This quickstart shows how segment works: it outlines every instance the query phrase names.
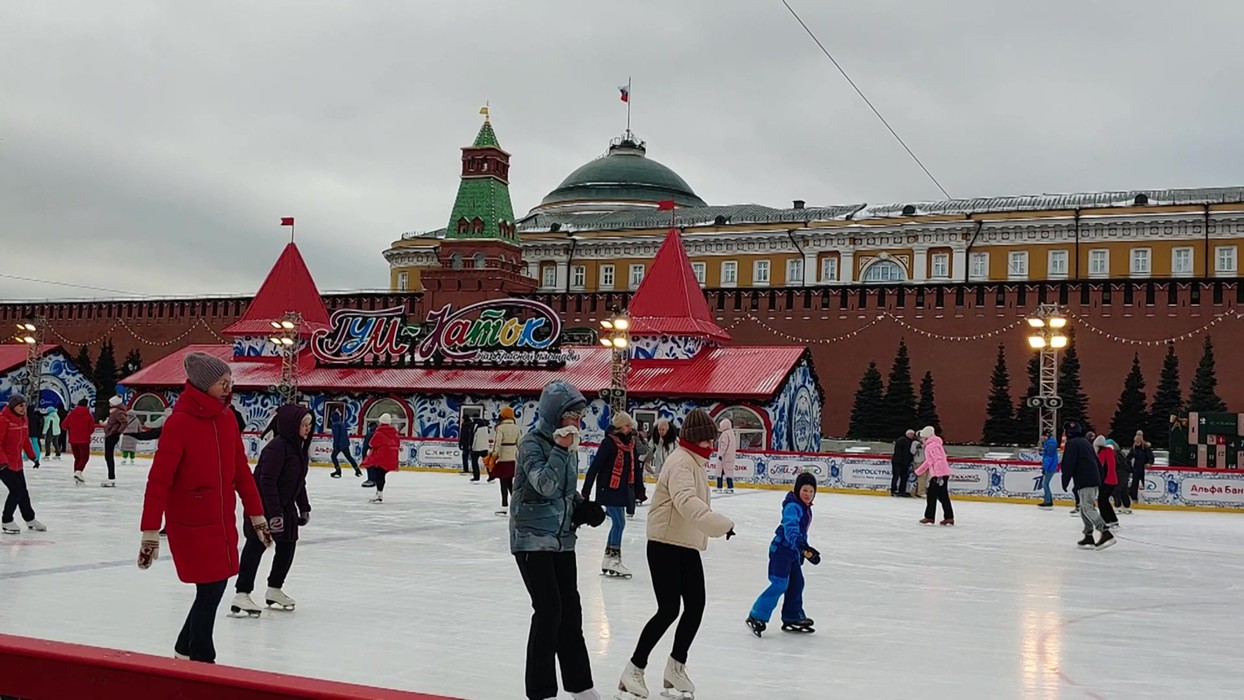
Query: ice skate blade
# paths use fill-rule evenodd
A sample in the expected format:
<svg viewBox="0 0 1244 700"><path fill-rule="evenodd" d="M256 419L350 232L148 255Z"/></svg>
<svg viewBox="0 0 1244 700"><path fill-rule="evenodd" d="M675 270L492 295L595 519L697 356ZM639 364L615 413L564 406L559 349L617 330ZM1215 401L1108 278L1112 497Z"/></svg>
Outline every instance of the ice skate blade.
<svg viewBox="0 0 1244 700"><path fill-rule="evenodd" d="M693 691L681 691L671 688L662 690L661 697L676 700L695 700L695 695Z"/></svg>
<svg viewBox="0 0 1244 700"><path fill-rule="evenodd" d="M633 574L629 573L624 574L605 570L602 570L601 575L606 578L629 579L633 578Z"/></svg>
<svg viewBox="0 0 1244 700"><path fill-rule="evenodd" d="M260 618L262 611L258 610L251 611L249 610L243 610L239 607L231 605L229 617L240 619Z"/></svg>
<svg viewBox="0 0 1244 700"><path fill-rule="evenodd" d="M287 606L279 604L274 601L268 600L266 602L267 608L271 610L284 611L294 611L297 605L291 605Z"/></svg>
<svg viewBox="0 0 1244 700"><path fill-rule="evenodd" d="M615 700L644 700L643 696L636 695L626 691L620 690L613 696Z"/></svg>
<svg viewBox="0 0 1244 700"><path fill-rule="evenodd" d="M807 634L815 632L815 629L811 626L788 625L784 624L781 629L786 632Z"/></svg>

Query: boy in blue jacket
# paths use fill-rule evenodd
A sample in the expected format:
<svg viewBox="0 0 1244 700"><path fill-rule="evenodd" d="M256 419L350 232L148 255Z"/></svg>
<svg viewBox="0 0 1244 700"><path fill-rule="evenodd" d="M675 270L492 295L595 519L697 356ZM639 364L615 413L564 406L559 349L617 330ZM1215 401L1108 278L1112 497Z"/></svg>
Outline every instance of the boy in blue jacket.
<svg viewBox="0 0 1244 700"><path fill-rule="evenodd" d="M812 518L812 506L816 491L816 480L813 474L804 471L796 478L793 491L787 494L782 506L782 521L769 548L768 587L757 599L745 623L758 638L763 633L780 597L785 597L782 612L782 630L807 633L813 632L813 621L804 615L802 596L804 585L802 563L805 558L814 565L820 564L820 553L807 544L807 536Z"/></svg>
<svg viewBox="0 0 1244 700"><path fill-rule="evenodd" d="M1042 436L1042 462L1043 472L1042 479L1043 499L1039 507L1048 510L1053 509L1053 495L1050 485L1059 466L1058 443L1050 431L1046 429Z"/></svg>

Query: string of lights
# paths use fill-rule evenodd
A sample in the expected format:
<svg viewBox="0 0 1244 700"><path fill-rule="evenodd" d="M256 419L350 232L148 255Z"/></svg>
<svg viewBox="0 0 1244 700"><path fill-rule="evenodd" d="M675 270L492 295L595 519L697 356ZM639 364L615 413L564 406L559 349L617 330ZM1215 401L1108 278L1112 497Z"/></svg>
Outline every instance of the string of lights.
<svg viewBox="0 0 1244 700"><path fill-rule="evenodd" d="M105 331L97 338L87 341L77 341L66 337L54 326L48 325L46 329L67 346L91 346L102 343L111 337L118 328L123 329L140 342L153 347L169 347L180 343L201 326L207 330L217 341L228 344L228 340L215 331L204 319L200 318L182 333L175 337L162 341L153 340L139 334L123 320L118 319Z"/></svg>
<svg viewBox="0 0 1244 700"><path fill-rule="evenodd" d="M1068 317L1087 330L1109 340L1127 345L1149 347L1160 346L1191 339L1211 329L1225 320L1244 318L1240 312L1230 311L1215 316L1209 323L1185 333L1162 339L1135 339L1118 336L1095 326L1077 314L1067 312Z"/></svg>

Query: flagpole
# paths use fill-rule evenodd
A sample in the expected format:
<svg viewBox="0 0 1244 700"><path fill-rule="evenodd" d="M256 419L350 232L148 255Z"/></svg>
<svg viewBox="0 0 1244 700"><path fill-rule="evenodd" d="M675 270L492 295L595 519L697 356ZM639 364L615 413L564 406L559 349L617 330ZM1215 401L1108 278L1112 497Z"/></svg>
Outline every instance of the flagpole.
<svg viewBox="0 0 1244 700"><path fill-rule="evenodd" d="M627 96L627 123L626 130L629 137L631 130L631 111L632 89L632 84L631 77L628 75Z"/></svg>

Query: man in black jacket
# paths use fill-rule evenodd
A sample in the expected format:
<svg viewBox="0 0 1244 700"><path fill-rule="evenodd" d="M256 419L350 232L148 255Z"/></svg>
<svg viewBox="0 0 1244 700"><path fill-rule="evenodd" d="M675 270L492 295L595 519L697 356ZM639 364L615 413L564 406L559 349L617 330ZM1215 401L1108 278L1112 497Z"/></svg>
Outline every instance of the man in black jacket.
<svg viewBox="0 0 1244 700"><path fill-rule="evenodd" d="M459 447L462 454L462 470L460 474L469 474L471 469L471 459L473 448L474 437L477 426L475 417L462 416L459 439Z"/></svg>
<svg viewBox="0 0 1244 700"><path fill-rule="evenodd" d="M1098 494L1102 484L1101 466L1088 439L1084 435L1082 427L1077 422L1069 422L1064 427L1064 433L1067 438L1061 465L1063 489L1068 490L1074 480L1080 515L1083 523L1083 539L1077 543L1081 549L1103 549L1115 544L1114 536L1107 530L1105 522L1097 509ZM1093 539L1094 528L1102 534L1096 544Z"/></svg>
<svg viewBox="0 0 1244 700"><path fill-rule="evenodd" d="M1129 489L1130 500L1136 503L1140 501L1139 497L1145 487L1145 472L1147 468L1152 466L1154 462L1154 453L1150 444L1146 442L1143 431L1136 431L1133 447L1128 456L1128 462L1130 467L1131 477Z"/></svg>
<svg viewBox="0 0 1244 700"><path fill-rule="evenodd" d="M892 459L892 470L891 497L910 497L908 490L909 473L914 460L914 454L912 450L912 445L916 435L914 430L908 429L895 443Z"/></svg>

